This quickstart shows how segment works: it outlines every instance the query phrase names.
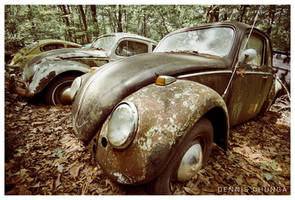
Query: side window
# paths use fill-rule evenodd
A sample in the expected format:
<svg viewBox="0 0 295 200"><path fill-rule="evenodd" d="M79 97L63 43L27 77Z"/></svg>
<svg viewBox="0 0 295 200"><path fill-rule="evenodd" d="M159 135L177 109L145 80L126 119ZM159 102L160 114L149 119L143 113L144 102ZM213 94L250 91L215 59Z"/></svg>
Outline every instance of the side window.
<svg viewBox="0 0 295 200"><path fill-rule="evenodd" d="M56 49L64 48L64 45L62 44L48 44L44 46L41 48L41 51L47 51L51 50Z"/></svg>
<svg viewBox="0 0 295 200"><path fill-rule="evenodd" d="M152 45L152 50L153 52L156 47L156 45Z"/></svg>
<svg viewBox="0 0 295 200"><path fill-rule="evenodd" d="M122 56L132 56L137 54L146 53L148 52L148 45L146 44L134 41L130 41L124 40L126 41L122 41L118 46L115 52L116 52L117 55Z"/></svg>
<svg viewBox="0 0 295 200"><path fill-rule="evenodd" d="M264 46L264 41L261 36L260 38L259 35L253 34L250 37L245 49L252 49L256 50L257 55L252 61L247 63L248 64L259 66L263 65ZM240 56L242 52L244 47L247 40L248 35L245 35L243 40L239 54Z"/></svg>

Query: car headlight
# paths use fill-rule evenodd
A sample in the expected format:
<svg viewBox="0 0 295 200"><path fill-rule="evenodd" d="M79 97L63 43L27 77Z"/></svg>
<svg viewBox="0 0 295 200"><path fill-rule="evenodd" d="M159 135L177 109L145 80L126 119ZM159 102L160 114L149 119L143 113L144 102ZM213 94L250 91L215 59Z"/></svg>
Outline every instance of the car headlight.
<svg viewBox="0 0 295 200"><path fill-rule="evenodd" d="M133 103L129 102L121 102L113 111L110 118L108 125L108 127L107 136L108 140L113 147L119 149L123 149L127 147L132 141L134 137L137 130L138 122L138 115L136 107Z"/></svg>
<svg viewBox="0 0 295 200"><path fill-rule="evenodd" d="M70 97L71 101L73 101L77 92L79 89L81 85L82 81L81 77L76 77L78 78L75 78L71 86L70 93Z"/></svg>

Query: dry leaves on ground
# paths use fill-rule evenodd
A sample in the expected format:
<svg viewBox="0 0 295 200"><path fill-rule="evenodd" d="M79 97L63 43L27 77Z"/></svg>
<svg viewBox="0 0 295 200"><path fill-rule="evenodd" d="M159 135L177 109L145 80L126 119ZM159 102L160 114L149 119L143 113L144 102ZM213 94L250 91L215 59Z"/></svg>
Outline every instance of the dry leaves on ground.
<svg viewBox="0 0 295 200"><path fill-rule="evenodd" d="M90 155L85 146L74 135L71 118L71 106L61 106L53 107L28 103L15 95L5 91L5 169L5 191L6 195L12 194L16 195L33 194L72 194L77 195L86 194L90 195L107 194L146 194L142 187L126 187L119 185L106 177L100 167L92 163ZM207 165L197 175L187 182L173 184L174 194L190 194L197 195L208 194L217 195L240 194L290 194L290 112L286 110L280 110L282 102L278 102L273 106L273 110L248 122L233 128L230 133L229 147L226 152L217 147L214 148Z"/></svg>

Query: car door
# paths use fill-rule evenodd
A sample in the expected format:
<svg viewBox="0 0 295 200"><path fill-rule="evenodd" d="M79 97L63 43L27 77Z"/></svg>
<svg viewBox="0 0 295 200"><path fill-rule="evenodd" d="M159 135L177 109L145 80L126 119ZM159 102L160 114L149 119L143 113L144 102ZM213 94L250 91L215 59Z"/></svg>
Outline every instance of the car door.
<svg viewBox="0 0 295 200"><path fill-rule="evenodd" d="M262 106L265 101L273 81L272 70L270 66L269 60L267 56L271 54L269 46L269 42L266 37L258 32L253 31L248 41L248 34L245 34L241 47L239 54L241 57L243 50L250 49L254 49L257 54L254 59L249 62L240 63L238 67L237 71L230 88L226 101L228 108L230 119L231 126L250 119L254 117L259 113ZM243 48L246 44L245 49Z"/></svg>

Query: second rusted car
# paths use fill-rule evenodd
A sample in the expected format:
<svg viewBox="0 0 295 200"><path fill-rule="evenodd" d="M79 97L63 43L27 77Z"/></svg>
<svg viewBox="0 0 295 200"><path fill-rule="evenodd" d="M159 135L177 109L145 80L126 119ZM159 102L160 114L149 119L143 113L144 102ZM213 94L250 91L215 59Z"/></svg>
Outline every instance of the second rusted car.
<svg viewBox="0 0 295 200"><path fill-rule="evenodd" d="M45 99L47 103L52 105L69 103L65 97L66 96L73 81L76 77L88 72L91 67L99 67L109 62L138 54L152 52L157 43L154 40L134 34L124 33L116 33L112 34L108 34L100 36L91 44L90 48L72 48L53 50L40 54L28 62L25 66L21 78L17 79L17 83L16 91L19 95L31 98L42 92L45 94Z"/></svg>
<svg viewBox="0 0 295 200"><path fill-rule="evenodd" d="M186 181L195 175L209 157L213 141L222 148L226 149L229 131L230 127L250 119L268 110L273 101L280 86L273 75L272 62L272 50L269 38L262 32L245 24L237 23L216 23L193 28L186 28L171 33L162 39L153 53L140 55L108 64L93 73L81 84L76 85L80 88L76 95L72 110L74 130L80 139L90 146L96 161L105 171L109 176L121 184L134 185L149 183L154 194L171 194L170 184L175 181Z"/></svg>
<svg viewBox="0 0 295 200"><path fill-rule="evenodd" d="M37 55L43 52L44 52L56 49L67 48L80 48L81 46L82 45L71 42L62 40L49 39L45 39L47 40L41 40L34 42L31 44L19 50L19 52L14 55L9 65L13 67L15 66L23 68L27 62L28 62Z"/></svg>

